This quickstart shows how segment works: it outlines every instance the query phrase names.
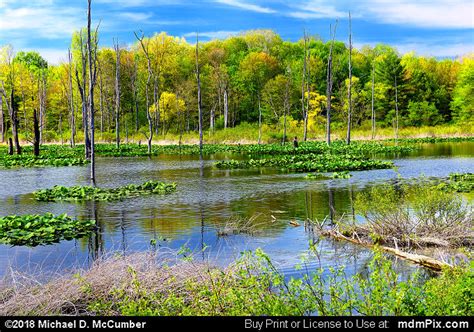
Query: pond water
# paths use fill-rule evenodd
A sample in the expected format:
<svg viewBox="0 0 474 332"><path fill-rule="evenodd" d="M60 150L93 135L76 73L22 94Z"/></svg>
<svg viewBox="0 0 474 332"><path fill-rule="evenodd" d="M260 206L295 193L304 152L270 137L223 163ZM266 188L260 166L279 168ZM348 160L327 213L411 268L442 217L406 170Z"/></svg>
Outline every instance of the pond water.
<svg viewBox="0 0 474 332"><path fill-rule="evenodd" d="M177 183L177 191L171 195L138 197L117 202L94 202L82 203L60 202L47 203L35 201L31 192L56 185L88 185L88 167L32 168L0 169L0 215L46 213L65 213L78 218L96 218L100 230L90 237L32 248L20 246L13 247L0 245L0 278L11 268L32 273L61 273L77 267L86 267L102 254L114 252L128 253L151 250L175 252L180 248L186 247L193 251L196 260L209 260L219 265L224 265L238 257L242 251L263 248L287 274L297 273L293 268L309 250L310 243L316 243L321 257L310 261L309 266L329 266L344 265L350 274L364 268L371 256L370 251L351 245L318 238L303 225L306 219L318 220L338 218L342 215L352 215L354 195L374 185L397 179L398 173L404 178L424 176L444 177L453 172L474 172L474 142L425 144L421 150L407 154L395 156L394 162L397 169L352 172L353 177L349 179L311 180L305 179L306 173L297 174L268 169L252 170L220 170L212 167L213 161L235 157L230 155L212 155L201 160L194 156L162 156L151 158L98 158L97 163L97 186L114 187L151 180L158 180ZM259 225L259 231L253 235L240 235L218 236L217 231L232 217L248 218L253 216ZM302 225L296 228L288 223L293 220ZM152 239L156 240L156 247L149 244ZM402 268L411 268L409 264L403 263Z"/></svg>

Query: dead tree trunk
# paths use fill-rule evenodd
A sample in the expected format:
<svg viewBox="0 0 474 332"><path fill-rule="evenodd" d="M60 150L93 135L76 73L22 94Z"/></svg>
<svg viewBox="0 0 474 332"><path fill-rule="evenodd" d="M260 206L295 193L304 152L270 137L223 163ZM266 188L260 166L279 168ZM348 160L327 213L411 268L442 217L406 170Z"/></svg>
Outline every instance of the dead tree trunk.
<svg viewBox="0 0 474 332"><path fill-rule="evenodd" d="M352 110L352 65L351 61L352 45L352 38L351 19L351 15L349 11L349 57L348 66L349 76L348 97L348 120L347 125L346 144L349 145L351 140L351 132Z"/></svg>
<svg viewBox="0 0 474 332"><path fill-rule="evenodd" d="M199 142L200 152L202 156L203 140L203 117L202 110L201 89L200 75L199 62L199 39L197 34L196 37L196 76L198 92L198 105L199 127Z"/></svg>
<svg viewBox="0 0 474 332"><path fill-rule="evenodd" d="M305 107L305 84L307 65L307 41L306 30L304 33L304 51L303 70L302 77L301 94L302 116L303 116L304 126L303 140L306 141L307 139L307 111ZM285 130L286 128L286 118L285 120ZM309 99L309 94L308 97Z"/></svg>
<svg viewBox="0 0 474 332"><path fill-rule="evenodd" d="M13 147L13 142L11 137L9 137L8 140L8 153L9 155L13 155L14 148Z"/></svg>
<svg viewBox="0 0 474 332"><path fill-rule="evenodd" d="M224 129L226 129L228 124L228 91L227 84L224 89Z"/></svg>
<svg viewBox="0 0 474 332"><path fill-rule="evenodd" d="M373 62L372 77L371 102L371 112L372 132L372 140L375 139L376 122L375 117L374 100L374 96L375 76L375 62Z"/></svg>
<svg viewBox="0 0 474 332"><path fill-rule="evenodd" d="M21 155L22 153L22 149L19 142L18 128L19 126L18 111L17 106L14 100L14 89L12 88L10 96L10 114L12 130L12 134L14 141L17 155Z"/></svg>
<svg viewBox="0 0 474 332"><path fill-rule="evenodd" d="M136 38L140 43L143 51L147 60L147 80L145 88L146 104L146 112L149 128L149 136L147 137L148 141L148 153L151 157L152 148L153 128L153 120L150 113L149 106L150 108L149 97L149 89L150 81L153 75L151 67L151 61L148 50L148 43L146 47L143 41L144 38L143 33L141 37L134 33Z"/></svg>
<svg viewBox="0 0 474 332"><path fill-rule="evenodd" d="M118 38L116 44L114 41L114 47L116 54L116 60L115 83L115 121L116 143L116 148L119 149L120 147L120 123L119 119L120 115L120 93L121 95L120 86L120 48L118 42Z"/></svg>
<svg viewBox="0 0 474 332"><path fill-rule="evenodd" d="M40 132L40 128L37 111L36 108L33 113L33 117L34 137L33 143L34 151L34 156L39 156L40 152L40 138L41 140Z"/></svg>
<svg viewBox="0 0 474 332"><path fill-rule="evenodd" d="M73 95L72 74L72 55L70 49L68 49L69 71L68 79L69 89L69 93L70 115L70 120L71 136L70 141L71 147L75 147L75 118L74 99Z"/></svg>
<svg viewBox="0 0 474 332"><path fill-rule="evenodd" d="M97 65L96 61L97 55L97 32L98 26L95 34L94 46L92 46L91 35L91 1L93 0L88 0L87 30L87 44L89 72L89 100L90 132L90 148L91 170L90 174L93 185L95 185L95 124L94 117L95 119L94 100L94 87L96 83L96 77Z"/></svg>
<svg viewBox="0 0 474 332"><path fill-rule="evenodd" d="M84 53L83 38L82 31L79 35L79 43L81 50L82 78L82 82L79 78L79 74L76 68L76 78L79 91L81 96L82 112L82 117L84 137L85 149L85 158L89 160L90 158L90 147L89 130L88 109L88 105L86 91L86 69L87 71L86 64L87 66L86 54Z"/></svg>
<svg viewBox="0 0 474 332"><path fill-rule="evenodd" d="M334 32L330 25L330 34L332 35L332 39L330 47L328 59L327 74L327 87L326 92L327 102L326 117L327 115L326 134L326 139L327 145L331 145L331 137L330 139L331 133L331 98L333 81L332 72L332 54L337 25L337 20L334 28Z"/></svg>

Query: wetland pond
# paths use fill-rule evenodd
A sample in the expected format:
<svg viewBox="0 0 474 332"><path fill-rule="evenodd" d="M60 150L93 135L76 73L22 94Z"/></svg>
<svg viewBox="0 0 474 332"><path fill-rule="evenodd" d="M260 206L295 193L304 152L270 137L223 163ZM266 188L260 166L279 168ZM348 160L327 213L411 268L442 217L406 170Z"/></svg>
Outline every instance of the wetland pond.
<svg viewBox="0 0 474 332"><path fill-rule="evenodd" d="M163 155L151 158L97 158L97 185L101 187L115 187L154 180L177 183L177 192L164 196L147 196L109 202L37 202L31 192L57 185L88 185L89 166L0 169L0 216L51 212L55 214L67 213L72 217L97 220L98 231L89 237L36 247L0 245L0 279L10 268L30 273L63 273L78 267L86 267L101 255L115 252L128 253L157 250L173 255L181 248L186 247L193 251L195 260L208 260L218 265L225 265L237 258L242 251L262 248L288 276L299 272L293 268L309 250L311 243L315 243L320 256L308 262L309 268L345 265L347 273L352 274L363 269L372 256L369 250L353 245L317 237L303 226L306 219L319 220L353 216L353 195L374 185L392 181L398 177L411 178L423 175L429 177L445 177L454 172L474 172L474 142L423 144L422 149L403 155L384 156L394 161L396 169L373 170L352 172L351 179L305 179L306 173L290 173L276 169L253 169L221 170L212 166L214 161L243 157L229 154L206 155L202 161L198 156ZM224 236L218 234L218 230L231 218L254 218L258 225L258 232L251 235L239 234ZM405 262L399 265L401 269L410 269L414 266ZM296 227L289 224L294 220L302 226Z"/></svg>

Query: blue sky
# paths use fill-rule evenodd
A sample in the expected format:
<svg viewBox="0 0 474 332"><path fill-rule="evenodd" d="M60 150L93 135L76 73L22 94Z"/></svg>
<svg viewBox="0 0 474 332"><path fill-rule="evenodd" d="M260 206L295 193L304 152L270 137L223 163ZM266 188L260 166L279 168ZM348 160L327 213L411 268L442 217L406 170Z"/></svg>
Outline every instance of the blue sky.
<svg viewBox="0 0 474 332"><path fill-rule="evenodd" d="M349 9L352 13L353 37L355 46L374 45L381 42L393 45L402 53L414 50L419 54L440 57L454 57L474 51L474 0L453 0L449 1L433 0L362 0L358 1L340 0L296 0L292 1L276 0L263 1L253 0L201 0L197 1L171 0L93 0L93 18L96 23L100 20L100 41L102 46L111 46L113 38L118 38L124 45L135 42L133 31L143 30L148 36L156 32L165 31L172 35L185 37L192 43L197 30L203 39L221 38L250 29L273 29L286 40L296 40L300 38L304 29L327 40L330 24L339 19L337 39L346 41L348 29L347 17ZM86 0L0 0L0 44L12 44L15 50L37 50L50 62L57 63L65 59L72 32L86 24Z"/></svg>

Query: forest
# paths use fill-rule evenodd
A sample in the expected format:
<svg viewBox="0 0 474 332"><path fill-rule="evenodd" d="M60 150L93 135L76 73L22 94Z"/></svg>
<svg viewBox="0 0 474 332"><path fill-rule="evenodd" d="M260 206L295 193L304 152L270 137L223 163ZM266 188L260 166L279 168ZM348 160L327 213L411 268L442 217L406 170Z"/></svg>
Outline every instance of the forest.
<svg viewBox="0 0 474 332"><path fill-rule="evenodd" d="M202 106L203 129L211 134L225 128L261 129L257 140L261 142L261 130L275 132L274 140L286 140L286 128L292 128L306 139L314 138L326 129L329 108L333 128L346 128L349 121L351 128L365 130L374 137L378 128L472 124L474 112L474 59L471 53L453 60L419 56L413 52L401 55L391 45L364 46L358 49L337 40L322 41L317 35L307 35L295 42L283 40L277 33L269 30L253 30L221 40L217 39L203 42L190 41L161 32L148 37L135 33L136 42L127 48L114 39L114 48L98 47L99 32L92 33L94 76L94 115L99 141L140 141L153 135L155 140L180 137L184 134L197 133L199 126L198 103ZM36 109L40 142L67 142L72 145L83 140L88 127L84 120L89 90L86 28L72 35L68 59L57 65L51 65L37 52L16 52L8 45L2 47L0 59L0 142L5 142L10 133L17 132L20 141L31 142L34 136L34 114ZM328 69L331 56L331 103L328 109ZM198 102L196 67L199 71L201 96Z"/></svg>

